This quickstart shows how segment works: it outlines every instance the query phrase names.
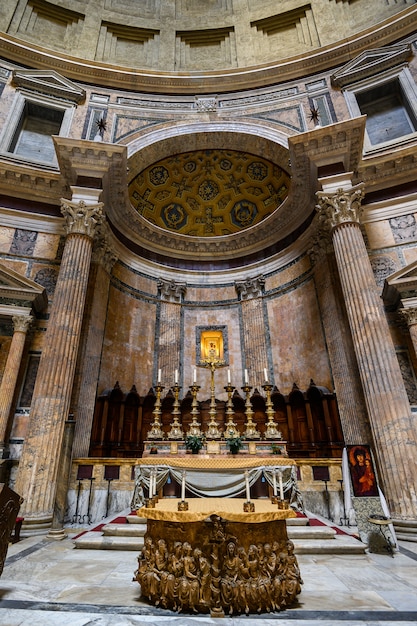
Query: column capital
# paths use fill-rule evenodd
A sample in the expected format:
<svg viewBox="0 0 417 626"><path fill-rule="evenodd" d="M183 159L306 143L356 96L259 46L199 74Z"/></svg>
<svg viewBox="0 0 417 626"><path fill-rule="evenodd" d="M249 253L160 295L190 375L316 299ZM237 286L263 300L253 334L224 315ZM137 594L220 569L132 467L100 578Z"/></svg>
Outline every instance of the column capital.
<svg viewBox="0 0 417 626"><path fill-rule="evenodd" d="M242 281L235 281L235 289L241 300L247 300L262 297L265 284L265 277L262 275L252 278L248 278Z"/></svg>
<svg viewBox="0 0 417 626"><path fill-rule="evenodd" d="M21 315L19 316L17 315L12 317L14 328L14 332L20 332L27 333L33 321L33 316L29 315Z"/></svg>
<svg viewBox="0 0 417 626"><path fill-rule="evenodd" d="M75 201L71 201L67 199L61 199L61 211L66 221L66 228L67 234L83 234L93 238L97 227L104 220L103 207L103 203L88 204L83 200Z"/></svg>
<svg viewBox="0 0 417 626"><path fill-rule="evenodd" d="M364 196L364 182L346 189L340 188L335 191L318 191L316 195L318 202L316 209L320 217L321 224L331 230L344 223L352 222L359 223L360 217L361 202Z"/></svg>
<svg viewBox="0 0 417 626"><path fill-rule="evenodd" d="M413 307L414 308L405 308L401 309L398 311L401 316L406 322L408 326L409 327L413 326L417 324L417 308Z"/></svg>
<svg viewBox="0 0 417 626"><path fill-rule="evenodd" d="M168 302L180 303L185 295L187 288L187 284L184 282L180 282L172 280L167 280L163 278L159 278L157 284L159 293L161 300Z"/></svg>

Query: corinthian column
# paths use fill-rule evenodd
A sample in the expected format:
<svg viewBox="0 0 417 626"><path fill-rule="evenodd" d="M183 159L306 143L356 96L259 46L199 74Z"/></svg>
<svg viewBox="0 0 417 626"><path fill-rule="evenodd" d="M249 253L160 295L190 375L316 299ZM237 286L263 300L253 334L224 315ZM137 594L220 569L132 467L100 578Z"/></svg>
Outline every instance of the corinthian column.
<svg viewBox="0 0 417 626"><path fill-rule="evenodd" d="M392 517L402 519L417 520L417 435L400 369L380 296L378 292L359 222L360 205L364 194L363 185L352 186L345 178L342 189L330 186L317 193L319 203L317 207L322 224L331 229L334 250L361 380L364 392L374 444L374 449L384 492L389 504Z"/></svg>
<svg viewBox="0 0 417 626"><path fill-rule="evenodd" d="M0 456L5 447L8 429L10 414L22 357L28 329L33 321L33 317L29 315L23 315L19 316L13 316L12 319L14 326L14 332L7 359L0 387Z"/></svg>
<svg viewBox="0 0 417 626"><path fill-rule="evenodd" d="M31 408L29 431L25 439L19 466L15 489L25 499L21 511L25 519L24 526L31 535L49 528L52 522L57 485L57 476L65 422L68 416L88 280L94 234L97 226L102 220L102 203L97 203L98 190L78 189L76 199L72 201L62 200L61 210L66 222L67 236L43 349L36 380Z"/></svg>

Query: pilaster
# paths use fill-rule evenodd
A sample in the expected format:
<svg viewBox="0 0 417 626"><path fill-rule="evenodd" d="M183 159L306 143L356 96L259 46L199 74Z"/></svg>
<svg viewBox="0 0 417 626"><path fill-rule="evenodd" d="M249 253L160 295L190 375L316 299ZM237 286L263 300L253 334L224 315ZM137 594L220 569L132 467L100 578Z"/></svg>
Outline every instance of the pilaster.
<svg viewBox="0 0 417 626"><path fill-rule="evenodd" d="M79 352L77 373L75 378L72 407L76 422L73 446L73 457L88 457L100 365L103 343L111 272L117 258L110 241L107 229L102 226L94 245L82 332L82 338Z"/></svg>
<svg viewBox="0 0 417 626"><path fill-rule="evenodd" d="M358 368L349 331L349 326L345 310L342 304L343 300L340 283L337 272L330 232L317 228L316 232L309 251L310 257L314 270L314 277L332 371L334 384L338 402L338 407L345 443L349 445L359 443L371 443L371 435L365 403L358 373Z"/></svg>

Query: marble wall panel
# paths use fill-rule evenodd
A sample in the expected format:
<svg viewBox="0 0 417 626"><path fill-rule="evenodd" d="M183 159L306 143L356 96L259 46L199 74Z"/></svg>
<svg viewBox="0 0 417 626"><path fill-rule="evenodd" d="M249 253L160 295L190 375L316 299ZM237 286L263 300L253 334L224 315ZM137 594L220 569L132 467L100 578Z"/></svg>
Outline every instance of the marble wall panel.
<svg viewBox="0 0 417 626"><path fill-rule="evenodd" d="M60 237L56 235L52 235L43 233L38 233L38 234L33 253L34 257L39 257L49 259L56 259L58 250L60 243Z"/></svg>
<svg viewBox="0 0 417 626"><path fill-rule="evenodd" d="M408 247L401 250L403 251L401 251L405 261L406 265L415 262L417 259L417 247L415 246L411 246L413 247Z"/></svg>
<svg viewBox="0 0 417 626"><path fill-rule="evenodd" d="M134 383L139 394L143 395L147 393L152 383L154 363L154 348L156 313L156 304L133 298L127 294L111 286L109 294L109 303L99 382L99 394L104 388L113 387L117 380L123 390L129 390Z"/></svg>
<svg viewBox="0 0 417 626"><path fill-rule="evenodd" d="M5 227L0 227L0 252L8 253L12 244L14 235L14 229L9 228Z"/></svg>
<svg viewBox="0 0 417 626"><path fill-rule="evenodd" d="M282 393L289 393L294 382L302 389L307 389L312 378L316 384L333 388L329 361L313 282L312 281L289 293L268 301L268 312L271 346L275 383Z"/></svg>
<svg viewBox="0 0 417 626"><path fill-rule="evenodd" d="M6 266L23 276L27 276L28 266L29 268L29 263L25 261L17 260L6 259L2 259L1 262Z"/></svg>
<svg viewBox="0 0 417 626"><path fill-rule="evenodd" d="M122 263L117 263L113 268L112 275L117 279L144 294L156 296L158 291L157 282L156 278L149 277L134 271Z"/></svg>
<svg viewBox="0 0 417 626"><path fill-rule="evenodd" d="M187 287L186 298L187 302L203 303L212 302L223 302L232 300L233 301L237 299L237 293L234 285L224 285L220 287L206 287L202 288L194 287Z"/></svg>
<svg viewBox="0 0 417 626"><path fill-rule="evenodd" d="M276 289L282 286L290 283L306 272L311 268L310 258L307 255L295 262L291 264L277 273L266 277L265 286L265 291L267 292L271 290Z"/></svg>
<svg viewBox="0 0 417 626"><path fill-rule="evenodd" d="M365 224L365 229L367 236L370 249L377 249L382 248L387 246L391 246L395 244L395 242L392 230L388 221L385 220L380 222L374 222Z"/></svg>

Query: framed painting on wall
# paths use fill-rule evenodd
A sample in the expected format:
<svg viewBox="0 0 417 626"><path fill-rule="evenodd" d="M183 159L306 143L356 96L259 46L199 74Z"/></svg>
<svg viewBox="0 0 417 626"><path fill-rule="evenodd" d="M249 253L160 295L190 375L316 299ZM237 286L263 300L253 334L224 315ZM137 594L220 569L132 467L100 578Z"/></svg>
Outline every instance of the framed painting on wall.
<svg viewBox="0 0 417 626"><path fill-rule="evenodd" d="M347 447L350 473L352 482L354 496L359 497L371 497L379 495L375 472L369 445L354 445Z"/></svg>

